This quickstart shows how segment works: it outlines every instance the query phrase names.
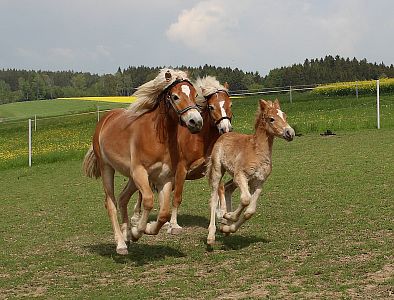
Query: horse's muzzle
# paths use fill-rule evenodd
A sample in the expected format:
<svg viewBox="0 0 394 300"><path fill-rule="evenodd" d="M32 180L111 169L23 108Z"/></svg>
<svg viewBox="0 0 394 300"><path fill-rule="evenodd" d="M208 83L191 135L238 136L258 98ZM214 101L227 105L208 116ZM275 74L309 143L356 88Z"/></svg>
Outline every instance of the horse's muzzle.
<svg viewBox="0 0 394 300"><path fill-rule="evenodd" d="M182 117L184 123L191 133L195 133L199 132L202 128L203 124L203 120L200 114L196 109L191 109L193 110L190 110L183 116Z"/></svg>
<svg viewBox="0 0 394 300"><path fill-rule="evenodd" d="M283 134L283 138L288 141L292 141L293 140L295 136L295 132L293 128L289 127L286 127L284 130Z"/></svg>

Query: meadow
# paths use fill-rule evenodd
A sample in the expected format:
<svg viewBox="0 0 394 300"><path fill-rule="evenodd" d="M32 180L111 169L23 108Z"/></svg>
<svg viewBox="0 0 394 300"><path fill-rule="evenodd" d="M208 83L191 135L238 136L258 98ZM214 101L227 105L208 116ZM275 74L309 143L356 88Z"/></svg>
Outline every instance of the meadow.
<svg viewBox="0 0 394 300"><path fill-rule="evenodd" d="M273 172L264 187L256 215L235 234L227 237L217 234L217 244L211 249L206 246L209 190L206 179L187 183L178 221L185 231L180 235L170 236L163 230L156 236L143 236L140 241L129 245L129 256L116 255L112 231L104 205L101 182L82 177L81 160L89 146L97 116L93 114L40 120L33 136L33 168L27 168L27 122L0 124L0 186L2 190L0 202L0 248L0 299L17 298L62 298L173 299L390 299L394 293L394 242L393 233L394 211L394 168L393 164L394 128L394 96L382 96L382 129L377 130L374 97L330 97L318 98L301 93L294 95L292 105L286 95L278 95L290 124L295 127L298 135L292 143L275 140L273 155ZM233 100L234 126L237 131L251 132L258 96ZM118 175L116 181L118 192L126 180ZM81 102L81 109L75 108L73 112L87 111L84 105L96 105ZM327 129L334 131L335 136L320 136ZM31 112L18 111L21 118Z"/></svg>

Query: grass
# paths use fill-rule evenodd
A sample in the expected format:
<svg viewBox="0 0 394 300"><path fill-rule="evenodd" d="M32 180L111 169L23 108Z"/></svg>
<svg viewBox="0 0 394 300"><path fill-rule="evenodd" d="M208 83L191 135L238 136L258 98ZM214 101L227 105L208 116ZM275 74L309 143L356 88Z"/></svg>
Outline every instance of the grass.
<svg viewBox="0 0 394 300"><path fill-rule="evenodd" d="M27 158L26 123L0 123L0 184L2 191L0 198L0 298L89 298L148 299L160 297L164 299L252 299L355 299L370 299L389 298L394 291L393 223L394 219L394 167L392 161L394 134L392 97L382 97L382 130L374 129L374 97L313 99L307 94L294 94L294 104L288 103L287 95L280 95L283 110L287 113L289 121L302 135L290 143L280 140L275 141L273 156L273 173L264 186L257 213L235 234L227 237L217 234L217 243L210 252L205 243L207 234L209 189L205 179L187 183L178 223L185 228L182 235L170 236L163 230L156 236L143 236L140 241L129 246L129 256L116 255L111 226L104 205L101 182L82 177L81 160L89 145L96 119L96 115L89 115L41 120L33 137L33 168L26 168ZM258 97L249 97L233 100L234 126L238 131L251 132ZM321 137L319 133L327 129L335 130L337 136ZM125 182L123 177L116 176L116 190L120 191ZM157 206L152 217L157 214Z"/></svg>
<svg viewBox="0 0 394 300"><path fill-rule="evenodd" d="M97 110L97 105L102 110L110 109L116 107L122 106L127 106L127 104L123 104L107 102L93 101L85 101L58 99L52 100L45 100L21 102L12 103L0 105L0 120L2 119L14 121L31 118L34 119L35 114L39 118L51 116L58 116L68 114L72 114Z"/></svg>
<svg viewBox="0 0 394 300"><path fill-rule="evenodd" d="M103 203L103 194L100 182L84 178L81 173L80 159L38 165L32 168L9 169L1 172L0 183L6 189L0 202L1 242L0 293L3 297L88 298L150 299L156 297L185 299L189 298L216 299L268 298L297 299L302 298L339 299L388 297L394 286L393 227L394 204L392 200L394 171L391 152L394 136L393 130L365 130L352 133L341 133L334 137L302 136L290 144L278 139L274 145L274 162L273 173L264 187L257 214L234 235L227 237L219 235L213 251L207 251L205 240L207 235L209 190L205 179L187 184L179 222L185 229L182 235L169 237L163 229L158 236L146 236L129 247L130 254L124 257L116 254L110 224ZM118 192L125 181L119 175L116 179Z"/></svg>

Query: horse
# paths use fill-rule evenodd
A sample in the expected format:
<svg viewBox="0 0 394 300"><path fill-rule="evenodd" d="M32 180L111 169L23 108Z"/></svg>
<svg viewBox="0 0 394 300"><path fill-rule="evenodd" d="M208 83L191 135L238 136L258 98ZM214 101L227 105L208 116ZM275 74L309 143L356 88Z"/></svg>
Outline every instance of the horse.
<svg viewBox="0 0 394 300"><path fill-rule="evenodd" d="M172 234L179 234L183 228L178 225L177 218L178 210L182 200L182 193L185 181L199 179L205 176L207 163L214 144L221 134L232 131L231 119L233 115L231 109L232 105L228 91L229 87L227 83L221 84L214 76L207 76L203 78L198 78L193 83L197 91L198 95L196 102L200 108L203 121L203 126L200 132L192 134L185 128L178 125L178 137L177 139L180 156L176 167L175 178L173 205L169 227L167 231ZM132 223L139 218L141 211L140 197L135 205ZM220 189L219 194L222 206L224 203L224 189Z"/></svg>
<svg viewBox="0 0 394 300"><path fill-rule="evenodd" d="M281 111L278 99L273 102L262 100L259 101L258 109L255 124L255 131L253 135L244 134L233 132L228 133L219 137L212 150L211 159L208 168L209 183L211 188L210 207L211 214L207 240L207 245L213 245L215 241L215 234L216 230L215 219L215 214L218 202L218 191L223 175L227 172L232 178L225 185L225 191L226 205L227 209L231 210L231 195L237 187L240 189L240 201L239 205L235 211L223 212L223 217L219 228L221 232L228 234L236 232L245 221L251 218L256 211L257 201L261 193L263 184L267 179L271 172L272 168L272 149L274 137L279 137L291 142L295 135L295 131L291 128L287 122L286 114Z"/></svg>
<svg viewBox="0 0 394 300"><path fill-rule="evenodd" d="M176 145L178 125L186 126L190 132L195 133L202 129L203 121L195 102L196 91L184 71L169 69L162 69L156 78L140 86L134 94L137 100L126 109L114 109L101 118L96 127L91 148L87 152L83 164L84 173L89 177L102 177L105 194L105 204L114 232L117 253L123 255L128 253L126 242L131 239L136 242L144 233L152 235L157 234L162 226L170 219L170 195L179 154ZM129 179L119 197L119 203L124 203L124 199L129 199L134 192L138 190L142 196L143 213L136 226L130 228L128 222L122 225L122 230L118 222L116 200L114 194L114 174L116 170ZM148 223L149 214L154 204L154 196L150 185L157 187L160 206L160 210L155 222ZM128 209L119 204L119 210L122 216L126 215Z"/></svg>

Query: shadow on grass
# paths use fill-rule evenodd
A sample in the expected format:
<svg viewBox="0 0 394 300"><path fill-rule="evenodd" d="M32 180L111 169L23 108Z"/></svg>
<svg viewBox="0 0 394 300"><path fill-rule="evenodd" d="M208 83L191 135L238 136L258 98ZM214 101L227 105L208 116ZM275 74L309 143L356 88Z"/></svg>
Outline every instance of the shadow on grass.
<svg viewBox="0 0 394 300"><path fill-rule="evenodd" d="M114 243L101 243L103 244L90 245L85 247L88 251L92 253L97 254L104 257L111 258L117 263L123 263L134 262L137 266L141 266L155 261L163 260L167 257L185 257L186 255L182 252L178 250L171 247L160 245L151 245L135 243L130 243L128 246L129 255L120 255L116 253L116 247Z"/></svg>
<svg viewBox="0 0 394 300"><path fill-rule="evenodd" d="M209 220L205 217L195 215L185 214L179 214L177 220L178 218L178 224L182 227L198 227L207 228L209 223ZM153 214L149 217L149 221L156 221L157 217L157 214Z"/></svg>
<svg viewBox="0 0 394 300"><path fill-rule="evenodd" d="M229 251L230 250L238 250L249 247L250 245L258 243L262 243L266 244L271 242L271 240L255 236L248 236L232 235L226 236L221 234L217 234L216 239L216 245L221 246L221 250ZM210 252L214 250L215 246L211 246L207 244L207 246L206 251ZM206 243L206 240L203 241Z"/></svg>

